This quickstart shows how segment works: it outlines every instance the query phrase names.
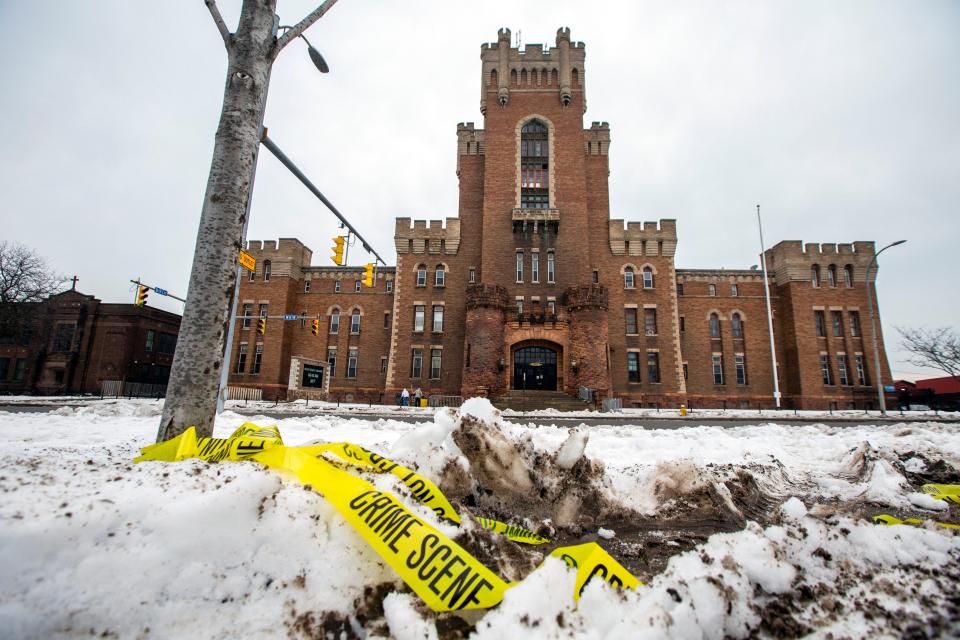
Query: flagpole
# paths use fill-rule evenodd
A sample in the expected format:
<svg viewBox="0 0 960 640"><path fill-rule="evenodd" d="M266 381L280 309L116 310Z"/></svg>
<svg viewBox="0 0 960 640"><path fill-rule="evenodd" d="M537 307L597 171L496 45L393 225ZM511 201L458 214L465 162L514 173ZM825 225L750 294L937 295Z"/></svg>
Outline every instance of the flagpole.
<svg viewBox="0 0 960 640"><path fill-rule="evenodd" d="M777 365L772 319L772 312L770 298L765 251L762 229L762 223L760 213L760 206L758 203L757 208L758 225L761 247L761 257L763 272L765 296L770 344L772 364L775 406L779 409L781 405L781 394L779 388Z"/></svg>

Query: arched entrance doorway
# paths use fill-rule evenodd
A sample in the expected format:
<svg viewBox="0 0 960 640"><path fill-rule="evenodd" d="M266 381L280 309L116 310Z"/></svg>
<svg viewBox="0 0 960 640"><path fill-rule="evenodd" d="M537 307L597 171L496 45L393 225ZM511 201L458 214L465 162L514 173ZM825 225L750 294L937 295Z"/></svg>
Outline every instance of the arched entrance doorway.
<svg viewBox="0 0 960 640"><path fill-rule="evenodd" d="M513 354L513 388L517 390L557 390L557 351L551 348L543 346L529 346L516 349Z"/></svg>

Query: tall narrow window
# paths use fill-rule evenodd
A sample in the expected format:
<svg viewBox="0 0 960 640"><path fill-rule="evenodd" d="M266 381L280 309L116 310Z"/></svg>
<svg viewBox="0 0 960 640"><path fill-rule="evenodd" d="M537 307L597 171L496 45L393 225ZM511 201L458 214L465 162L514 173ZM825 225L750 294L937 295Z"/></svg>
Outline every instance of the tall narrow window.
<svg viewBox="0 0 960 640"><path fill-rule="evenodd" d="M868 385L869 381L867 377L866 369L863 355L857 354L855 357L855 363L857 375L859 385L864 386Z"/></svg>
<svg viewBox="0 0 960 640"><path fill-rule="evenodd" d="M741 317L739 313L733 313L731 319L731 324L732 334L734 338L743 338L743 325Z"/></svg>
<svg viewBox="0 0 960 640"><path fill-rule="evenodd" d="M626 267L623 272L624 280L624 287L630 289L635 287L635 277L634 271L632 267Z"/></svg>
<svg viewBox="0 0 960 640"><path fill-rule="evenodd" d="M842 328L842 312L835 310L831 312L832 328L834 337L842 337L843 333Z"/></svg>
<svg viewBox="0 0 960 640"><path fill-rule="evenodd" d="M257 375L260 373L262 363L263 345L258 343L255 348L255 351L252 369L252 374Z"/></svg>
<svg viewBox="0 0 960 640"><path fill-rule="evenodd" d="M857 337L860 336L860 332L859 311L849 311L848 313L850 320L850 328L851 336Z"/></svg>
<svg viewBox="0 0 960 640"><path fill-rule="evenodd" d="M645 333L648 336L652 336L657 335L657 324L656 309L650 308L646 308L644 311Z"/></svg>
<svg viewBox="0 0 960 640"><path fill-rule="evenodd" d="M837 286L837 279L836 266L831 264L828 268L827 272L828 280L828 285L832 288Z"/></svg>
<svg viewBox="0 0 960 640"><path fill-rule="evenodd" d="M263 318L267 318L268 314L268 304L260 304L259 307L259 317Z"/></svg>
<svg viewBox="0 0 960 640"><path fill-rule="evenodd" d="M414 310L414 321L413 332L423 332L425 319L424 317L425 313L425 305L415 305Z"/></svg>
<svg viewBox="0 0 960 640"><path fill-rule="evenodd" d="M476 269L472 267L471 267L468 272L468 283L472 284L476 282Z"/></svg>
<svg viewBox="0 0 960 640"><path fill-rule="evenodd" d="M710 313L709 322L710 338L717 339L721 337L720 328L720 322L718 314L714 313Z"/></svg>
<svg viewBox="0 0 960 640"><path fill-rule="evenodd" d="M352 347L348 352L348 360L346 377L350 379L354 379L357 377L358 357L358 350Z"/></svg>
<svg viewBox="0 0 960 640"><path fill-rule="evenodd" d="M242 344L239 346L237 362L235 373L240 374L245 372L247 356L247 350L248 348L246 344Z"/></svg>
<svg viewBox="0 0 960 640"><path fill-rule="evenodd" d="M539 272L539 253L534 252L531 256L531 282L535 284L539 283L540 279Z"/></svg>
<svg viewBox="0 0 960 640"><path fill-rule="evenodd" d="M553 251L547 253L547 283L555 283L555 256Z"/></svg>
<svg viewBox="0 0 960 640"><path fill-rule="evenodd" d="M738 295L738 285L736 284L732 284L731 287L731 296L733 297L737 297Z"/></svg>
<svg viewBox="0 0 960 640"><path fill-rule="evenodd" d="M516 283L523 283L523 251L516 251Z"/></svg>
<svg viewBox="0 0 960 640"><path fill-rule="evenodd" d="M341 282L340 280L336 280L334 284L334 291L337 293L341 292Z"/></svg>
<svg viewBox="0 0 960 640"><path fill-rule="evenodd" d="M824 311L820 310L814 310L815 318L815 328L817 337L826 337L825 326L825 322Z"/></svg>
<svg viewBox="0 0 960 640"><path fill-rule="evenodd" d="M547 300L547 313L551 316L556 316L556 300Z"/></svg>
<svg viewBox="0 0 960 640"><path fill-rule="evenodd" d="M850 265L845 265L843 272L844 282L845 286L849 288L853 286L853 267Z"/></svg>
<svg viewBox="0 0 960 640"><path fill-rule="evenodd" d="M832 371L830 367L829 356L824 354L820 356L820 363L823 385L833 385Z"/></svg>
<svg viewBox="0 0 960 640"><path fill-rule="evenodd" d="M541 121L534 119L524 125L521 130L520 155L521 166L520 171L521 200L520 207L526 209L545 209L549 207L549 171L548 162L549 158L548 135L547 127Z"/></svg>
<svg viewBox="0 0 960 640"><path fill-rule="evenodd" d="M445 267L441 265L436 267L435 274L435 280L434 287L445 287Z"/></svg>
<svg viewBox="0 0 960 640"><path fill-rule="evenodd" d="M716 297L716 285L712 283L708 285L708 295L712 297Z"/></svg>
<svg viewBox="0 0 960 640"><path fill-rule="evenodd" d="M648 383L660 383L659 370L659 354L655 351L648 351L647 353Z"/></svg>
<svg viewBox="0 0 960 640"><path fill-rule="evenodd" d="M719 385L724 384L723 371L722 355L718 354L712 355L712 365L714 381L714 384Z"/></svg>
<svg viewBox="0 0 960 640"><path fill-rule="evenodd" d="M311 285L311 280L305 278L304 283L304 293L309 293Z"/></svg>
<svg viewBox="0 0 960 640"><path fill-rule="evenodd" d="M355 292L360 292L362 287L361 280L355 280Z"/></svg>
<svg viewBox="0 0 960 640"><path fill-rule="evenodd" d="M820 269L818 265L813 265L811 268L811 283L814 288L818 288L820 285Z"/></svg>
<svg viewBox="0 0 960 640"><path fill-rule="evenodd" d="M654 288L654 276L653 271L651 267L644 267L642 272L643 280L643 289L650 289Z"/></svg>
<svg viewBox="0 0 960 640"><path fill-rule="evenodd" d="M328 366L329 370L328 375L328 379L332 379L335 375L336 371L337 357L337 349L328 349L327 358Z"/></svg>
<svg viewBox="0 0 960 640"><path fill-rule="evenodd" d="M391 328L391 314L390 312L386 312L384 313L384 317L383 328L387 329Z"/></svg>
<svg viewBox="0 0 960 640"><path fill-rule="evenodd" d="M337 334L339 331L340 317L340 313L338 309L334 309L331 314L330 319L330 326L329 333L333 334Z"/></svg>
<svg viewBox="0 0 960 640"><path fill-rule="evenodd" d="M439 333L443 331L444 311L444 305L433 305L432 324L432 331L435 333Z"/></svg>
<svg viewBox="0 0 960 640"><path fill-rule="evenodd" d="M421 287L426 286L427 271L425 265L419 265L417 269L416 282L416 287Z"/></svg>
<svg viewBox="0 0 960 640"><path fill-rule="evenodd" d="M683 296L684 294L684 284L682 283L677 283L676 287L677 295L679 296Z"/></svg>
<svg viewBox="0 0 960 640"><path fill-rule="evenodd" d="M423 359L423 349L412 349L411 366L411 378L420 378L422 373Z"/></svg>
<svg viewBox="0 0 960 640"><path fill-rule="evenodd" d="M242 328L248 328L251 326L252 316L252 303L244 303L243 308L243 315Z"/></svg>
<svg viewBox="0 0 960 640"><path fill-rule="evenodd" d="M741 385L747 385L747 377L745 359L745 354L735 354L736 384Z"/></svg>
<svg viewBox="0 0 960 640"><path fill-rule="evenodd" d="M393 291L393 281L391 280L387 280L386 283L386 292L389 293Z"/></svg>
<svg viewBox="0 0 960 640"><path fill-rule="evenodd" d="M632 383L640 383L639 356L639 352L632 352L627 352L627 359L628 381Z"/></svg>
<svg viewBox="0 0 960 640"><path fill-rule="evenodd" d="M838 377L840 385L847 386L849 383L847 367L847 359L845 355L838 355L837 357Z"/></svg>
<svg viewBox="0 0 960 640"><path fill-rule="evenodd" d="M156 333L153 329L147 331L145 350L147 352L152 352L154 348L155 337Z"/></svg>
<svg viewBox="0 0 960 640"><path fill-rule="evenodd" d="M357 334L360 332L361 318L361 314L359 309L354 309L351 315L351 334Z"/></svg>
<svg viewBox="0 0 960 640"><path fill-rule="evenodd" d="M270 279L272 268L271 261L266 259L263 263L263 278L265 282L268 282Z"/></svg>
<svg viewBox="0 0 960 640"><path fill-rule="evenodd" d="M625 333L629 335L633 335L638 333L637 318L637 308L625 308Z"/></svg>
<svg viewBox="0 0 960 640"><path fill-rule="evenodd" d="M441 375L441 365L442 349L431 349L430 376L431 379L439 379Z"/></svg>
<svg viewBox="0 0 960 640"><path fill-rule="evenodd" d="M15 362L14 368L13 379L14 382L20 382L25 379L25 375L27 368L27 358L17 358Z"/></svg>

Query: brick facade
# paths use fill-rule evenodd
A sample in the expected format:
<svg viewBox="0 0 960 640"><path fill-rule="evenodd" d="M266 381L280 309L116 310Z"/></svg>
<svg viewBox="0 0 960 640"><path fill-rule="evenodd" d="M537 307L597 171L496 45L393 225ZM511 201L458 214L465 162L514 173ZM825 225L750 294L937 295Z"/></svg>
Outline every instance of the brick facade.
<svg viewBox="0 0 960 640"><path fill-rule="evenodd" d="M295 239L250 243L248 249L258 260L258 271L242 283L240 299L256 313L266 303L270 315L299 314L303 321L270 320L265 336L238 325L230 362L231 384L262 387L266 397L332 396L347 400L390 401L402 387L431 394L499 396L527 379L574 395L581 385L641 406L773 406L773 375L762 272L758 270L690 270L676 269L677 221L631 222L610 218L608 189L610 126L598 121L585 130L585 48L561 28L553 48L529 44L522 50L510 46L510 30L503 29L496 42L481 46L483 129L470 122L457 125L458 216L439 221L397 218L395 230L396 268L381 268L374 288L354 291L360 267L312 267L310 251ZM785 240L766 252L780 385L786 407L869 407L874 401L870 319L866 270L875 253L873 243L807 245ZM324 363L334 350L338 360L327 391L301 389L297 377L302 362ZM346 357L354 349L358 364L355 376L346 377ZM542 146L524 146L532 128L540 127ZM348 331L353 309L361 312L361 332ZM333 312L342 314L338 333L328 331ZM259 372L252 371L256 346L263 348ZM243 372L236 372L241 344L247 353ZM320 337L309 331L312 318L320 318ZM817 335L817 311L824 313L823 336ZM542 154L543 165L531 164L530 153ZM270 280L264 281L263 262L271 262ZM811 273L820 268L820 282L814 287ZM884 355L881 376L890 379Z"/></svg>

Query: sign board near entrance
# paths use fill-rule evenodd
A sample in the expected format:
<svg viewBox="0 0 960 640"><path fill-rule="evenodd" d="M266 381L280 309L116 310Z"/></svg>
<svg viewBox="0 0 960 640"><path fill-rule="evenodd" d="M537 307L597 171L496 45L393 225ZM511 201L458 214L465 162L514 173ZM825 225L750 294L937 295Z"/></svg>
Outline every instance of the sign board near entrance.
<svg viewBox="0 0 960 640"><path fill-rule="evenodd" d="M323 366L319 365L304 364L303 368L302 387L313 388L323 388Z"/></svg>

